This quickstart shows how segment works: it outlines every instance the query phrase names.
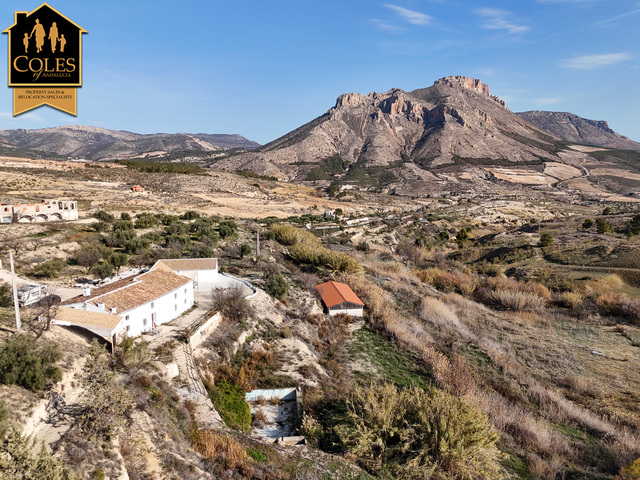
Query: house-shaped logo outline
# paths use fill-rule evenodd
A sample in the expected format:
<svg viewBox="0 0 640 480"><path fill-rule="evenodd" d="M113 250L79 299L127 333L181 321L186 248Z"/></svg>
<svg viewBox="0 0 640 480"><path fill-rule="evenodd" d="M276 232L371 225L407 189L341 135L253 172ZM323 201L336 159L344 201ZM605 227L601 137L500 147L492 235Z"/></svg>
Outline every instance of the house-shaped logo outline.
<svg viewBox="0 0 640 480"><path fill-rule="evenodd" d="M14 23L2 32L8 34L8 67L9 87L82 87L82 35L89 32L45 2L31 12L19 11L14 11ZM35 14L45 6L78 29L78 50L79 54L77 67L79 71L78 83L12 83L11 76L13 59L11 54L12 50L12 29L18 25L18 16L25 13L26 19Z"/></svg>

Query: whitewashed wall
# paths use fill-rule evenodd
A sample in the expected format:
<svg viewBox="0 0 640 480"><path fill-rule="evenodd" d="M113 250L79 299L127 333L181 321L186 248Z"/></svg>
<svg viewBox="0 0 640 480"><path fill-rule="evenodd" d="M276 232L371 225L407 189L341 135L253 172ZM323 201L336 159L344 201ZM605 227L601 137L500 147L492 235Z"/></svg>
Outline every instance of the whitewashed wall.
<svg viewBox="0 0 640 480"><path fill-rule="evenodd" d="M124 312L116 312L125 318L121 324L128 336L137 336L153 328L152 321L152 314L155 313L156 317L155 321L156 325L166 324L194 306L194 297L193 282L188 283L156 300L144 304L131 310ZM130 328L126 331L127 326Z"/></svg>

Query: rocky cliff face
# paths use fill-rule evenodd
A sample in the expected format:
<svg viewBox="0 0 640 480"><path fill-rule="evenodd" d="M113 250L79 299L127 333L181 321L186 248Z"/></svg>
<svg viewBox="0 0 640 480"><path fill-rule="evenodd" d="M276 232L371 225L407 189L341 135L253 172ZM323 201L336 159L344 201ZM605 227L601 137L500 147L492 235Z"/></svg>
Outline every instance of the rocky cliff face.
<svg viewBox="0 0 640 480"><path fill-rule="evenodd" d="M183 134L154 134L146 135L123 131L117 131L91 126L68 125L59 127L29 130L20 129L0 131L1 142L7 145L76 158L83 158L94 160L125 158L155 152L163 152L168 153L185 151L206 152L214 152L234 148L252 149L260 145L239 135Z"/></svg>
<svg viewBox="0 0 640 480"><path fill-rule="evenodd" d="M350 164L368 167L382 167L411 161L425 167L454 163L466 158L486 158L518 163L554 158L554 138L530 125L508 110L502 100L490 95L489 87L476 79L452 75L436 81L432 87L408 92L398 89L393 89L383 93L348 93L338 97L335 106L315 120L253 152L226 159L215 165L231 170L244 169L279 177L301 179L309 168L300 166L316 163L327 157L337 155Z"/></svg>
<svg viewBox="0 0 640 480"><path fill-rule="evenodd" d="M610 148L630 150L640 150L640 143L631 140L613 131L606 121L589 120L570 113L562 112L530 111L516 114L521 118L530 123L563 139L576 143Z"/></svg>

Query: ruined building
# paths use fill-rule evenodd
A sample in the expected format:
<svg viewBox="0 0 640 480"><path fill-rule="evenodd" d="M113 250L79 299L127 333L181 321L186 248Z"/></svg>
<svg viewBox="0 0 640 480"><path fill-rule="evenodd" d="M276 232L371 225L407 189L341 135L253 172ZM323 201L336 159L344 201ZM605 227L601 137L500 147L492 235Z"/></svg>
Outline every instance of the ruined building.
<svg viewBox="0 0 640 480"><path fill-rule="evenodd" d="M12 205L4 204L0 204L0 223L24 223L47 222L61 220L74 220L78 219L77 202L72 200L44 200L40 203Z"/></svg>

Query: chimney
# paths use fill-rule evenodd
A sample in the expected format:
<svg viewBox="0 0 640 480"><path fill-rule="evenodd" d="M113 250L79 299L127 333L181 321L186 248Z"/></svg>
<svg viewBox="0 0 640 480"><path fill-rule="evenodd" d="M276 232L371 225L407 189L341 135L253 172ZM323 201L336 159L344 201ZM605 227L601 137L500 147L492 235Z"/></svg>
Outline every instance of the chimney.
<svg viewBox="0 0 640 480"><path fill-rule="evenodd" d="M117 309L116 307L112 307L111 309L111 313L113 314L117 314Z"/></svg>
<svg viewBox="0 0 640 480"><path fill-rule="evenodd" d="M91 294L91 287L88 285L83 285L82 289L83 291L83 296L90 296Z"/></svg>
<svg viewBox="0 0 640 480"><path fill-rule="evenodd" d="M105 303L101 302L100 301L97 305L98 309L101 311L105 311L105 307L106 307Z"/></svg>

